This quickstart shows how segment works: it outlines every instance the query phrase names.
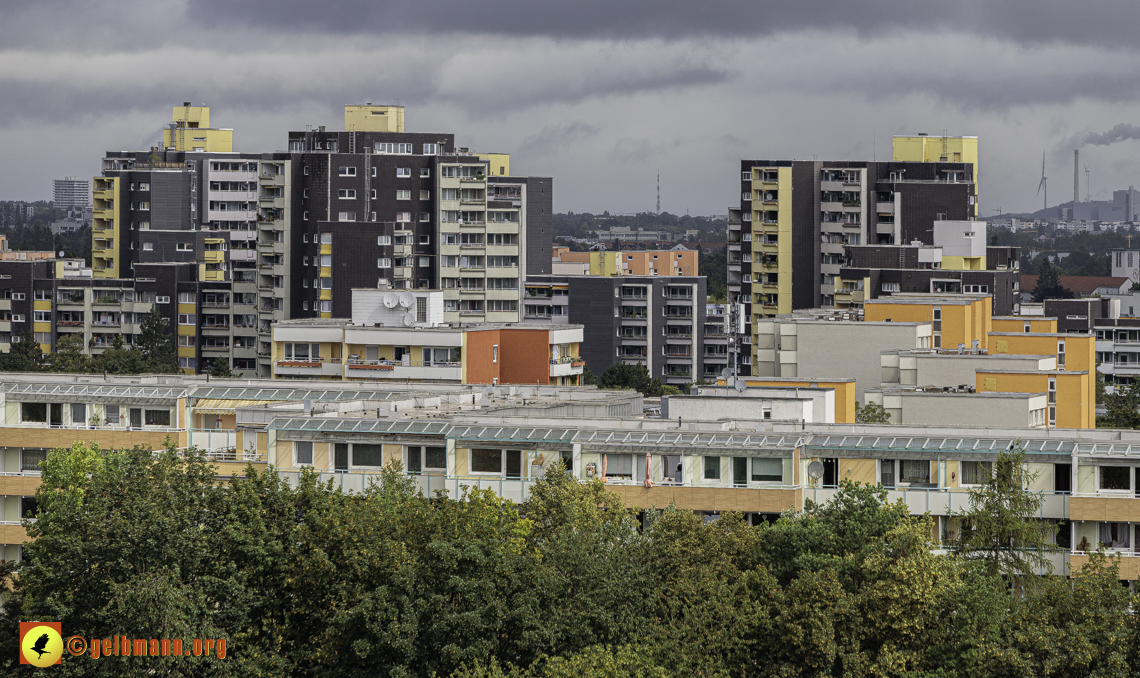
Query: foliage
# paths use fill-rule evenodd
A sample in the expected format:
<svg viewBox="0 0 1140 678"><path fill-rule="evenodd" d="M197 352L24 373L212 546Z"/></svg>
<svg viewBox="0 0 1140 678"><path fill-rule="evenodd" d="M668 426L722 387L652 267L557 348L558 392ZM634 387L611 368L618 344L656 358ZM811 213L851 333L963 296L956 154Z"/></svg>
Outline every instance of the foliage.
<svg viewBox="0 0 1140 678"><path fill-rule="evenodd" d="M228 358L220 357L211 361L207 372L211 377L220 378L227 378L241 375L236 375L232 372Z"/></svg>
<svg viewBox="0 0 1140 678"><path fill-rule="evenodd" d="M174 336L170 330L168 321L159 311L156 305L152 305L151 311L143 319L140 326L140 334L136 343L136 349L141 352L141 356L147 367L148 372L163 374L174 374L179 372L178 362Z"/></svg>
<svg viewBox="0 0 1140 678"><path fill-rule="evenodd" d="M706 291L710 301L717 303L725 303L727 299L727 245L717 251L711 252L700 251L698 258L698 266L699 274L706 277Z"/></svg>
<svg viewBox="0 0 1140 678"><path fill-rule="evenodd" d="M6 675L33 675L16 664L16 627L20 619L59 619L69 636L226 637L228 659L179 664L113 656L94 662L64 659L59 675L124 675L375 676L483 678L658 678L688 676L957 676L1136 675L1137 621L1129 613L1140 601L1120 586L1114 562L1098 556L1072 579L1048 576L1015 599L982 559L934 552L933 523L899 502L888 503L886 490L844 481L832 499L753 528L737 513L711 519L673 506L632 508L600 481L581 483L555 463L520 505L486 491L463 488L459 497L425 496L394 461L363 493L347 493L306 470L294 484L253 468L221 485L208 461L196 450L175 450L169 441L164 450L107 450L81 443L49 453L37 493L38 521L24 524L31 538L19 567L0 563L0 576L11 591L0 614L0 670ZM987 509L1000 516L1005 509L981 501L973 516Z"/></svg>
<svg viewBox="0 0 1140 678"><path fill-rule="evenodd" d="M891 424L890 415L883 406L875 403L868 403L864 405L856 402L855 407L855 419L856 423L871 424Z"/></svg>
<svg viewBox="0 0 1140 678"><path fill-rule="evenodd" d="M11 342L9 352L0 354L0 371L36 372L44 370L48 365L41 347L39 343L35 341L34 335L30 329L12 338L20 340Z"/></svg>
<svg viewBox="0 0 1140 678"><path fill-rule="evenodd" d="M615 362L606 369L596 380L598 386L603 388L636 390L640 392L646 397L659 397L663 395L673 395L680 394L680 390L673 386L663 385L659 379L651 377L646 367L642 364L631 365L619 362Z"/></svg>
<svg viewBox="0 0 1140 678"><path fill-rule="evenodd" d="M963 557L980 563L989 575L1003 577L1021 587L1038 581L1037 574L1053 569L1046 553L1054 548L1050 538L1057 526L1037 518L1043 501L1042 494L1027 489L1034 478L1026 469L1025 448L1018 442L1011 450L999 452L992 464L990 476L985 483L970 491L970 508L959 516L958 550Z"/></svg>
<svg viewBox="0 0 1140 678"><path fill-rule="evenodd" d="M62 334L57 338L55 349L47 358L51 371L58 373L85 373L91 370L91 357L84 352L83 339L82 334Z"/></svg>
<svg viewBox="0 0 1140 678"><path fill-rule="evenodd" d="M581 385L597 385L597 379L589 369L588 365L585 365L580 380Z"/></svg>
<svg viewBox="0 0 1140 678"><path fill-rule="evenodd" d="M1046 259L1041 263L1041 271L1038 277L1036 285L1033 291L1034 302L1042 302L1047 299L1068 299L1074 297L1073 293L1062 285L1059 278L1058 268Z"/></svg>
<svg viewBox="0 0 1140 678"><path fill-rule="evenodd" d="M1100 428L1133 429L1140 428L1140 386L1133 381L1132 383L1115 385L1113 393L1102 395L1102 401L1106 411L1105 415L1097 417L1096 426Z"/></svg>

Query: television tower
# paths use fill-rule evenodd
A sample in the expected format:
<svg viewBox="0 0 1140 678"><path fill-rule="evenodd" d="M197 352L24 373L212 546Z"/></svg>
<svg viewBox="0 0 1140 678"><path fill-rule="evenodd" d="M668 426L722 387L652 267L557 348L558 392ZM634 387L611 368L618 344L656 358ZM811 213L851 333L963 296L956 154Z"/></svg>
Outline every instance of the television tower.
<svg viewBox="0 0 1140 678"><path fill-rule="evenodd" d="M660 173L658 169L657 176L657 190L656 211L657 215L661 213L660 188Z"/></svg>

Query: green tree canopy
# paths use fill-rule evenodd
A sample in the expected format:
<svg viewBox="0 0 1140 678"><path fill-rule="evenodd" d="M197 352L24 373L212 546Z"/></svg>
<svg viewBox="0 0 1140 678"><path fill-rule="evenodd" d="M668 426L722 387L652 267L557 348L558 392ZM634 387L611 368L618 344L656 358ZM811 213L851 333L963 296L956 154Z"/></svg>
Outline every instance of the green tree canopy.
<svg viewBox="0 0 1140 678"><path fill-rule="evenodd" d="M155 304L143 319L140 328L140 334L136 343L136 348L140 353L148 371L161 374L174 374L179 372L178 361L174 335L169 326L168 320L161 314Z"/></svg>

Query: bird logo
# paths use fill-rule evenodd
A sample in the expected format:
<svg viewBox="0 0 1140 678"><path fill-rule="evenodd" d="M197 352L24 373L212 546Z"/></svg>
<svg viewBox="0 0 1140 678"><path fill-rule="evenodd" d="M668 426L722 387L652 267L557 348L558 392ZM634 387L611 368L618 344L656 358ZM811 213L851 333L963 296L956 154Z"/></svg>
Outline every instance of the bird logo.
<svg viewBox="0 0 1140 678"><path fill-rule="evenodd" d="M57 622L20 622L20 664L31 664L38 667L45 667L60 663L63 650L63 643L61 635L61 624Z"/></svg>
<svg viewBox="0 0 1140 678"><path fill-rule="evenodd" d="M51 638L51 636L47 633L42 633L36 640L31 649L37 653L38 657L42 657L48 651L46 648Z"/></svg>

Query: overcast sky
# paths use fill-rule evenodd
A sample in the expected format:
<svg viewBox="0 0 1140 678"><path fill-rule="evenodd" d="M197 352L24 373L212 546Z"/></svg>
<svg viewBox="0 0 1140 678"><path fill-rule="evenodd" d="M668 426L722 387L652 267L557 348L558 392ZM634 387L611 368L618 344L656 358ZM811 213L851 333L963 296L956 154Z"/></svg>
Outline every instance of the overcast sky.
<svg viewBox="0 0 1140 678"><path fill-rule="evenodd" d="M742 1L592 0L552 3L517 0L342 1L262 0L0 0L0 199L50 199L52 178L96 175L104 150L143 150L156 142L174 104L208 102L214 125L235 128L235 150L255 152L284 149L288 131L310 124L342 128L344 103L397 102L405 105L407 131L453 132L460 146L511 153L513 173L554 176L556 210L632 212L654 209L656 172L660 171L663 211L721 215L737 198L740 158L888 160L892 134L920 133L980 136L982 214L1038 209L1042 151L1046 152L1050 205L1072 199L1072 149L1078 145L1091 170L1092 196L1140 183L1140 4L1133 1L987 0Z"/></svg>

